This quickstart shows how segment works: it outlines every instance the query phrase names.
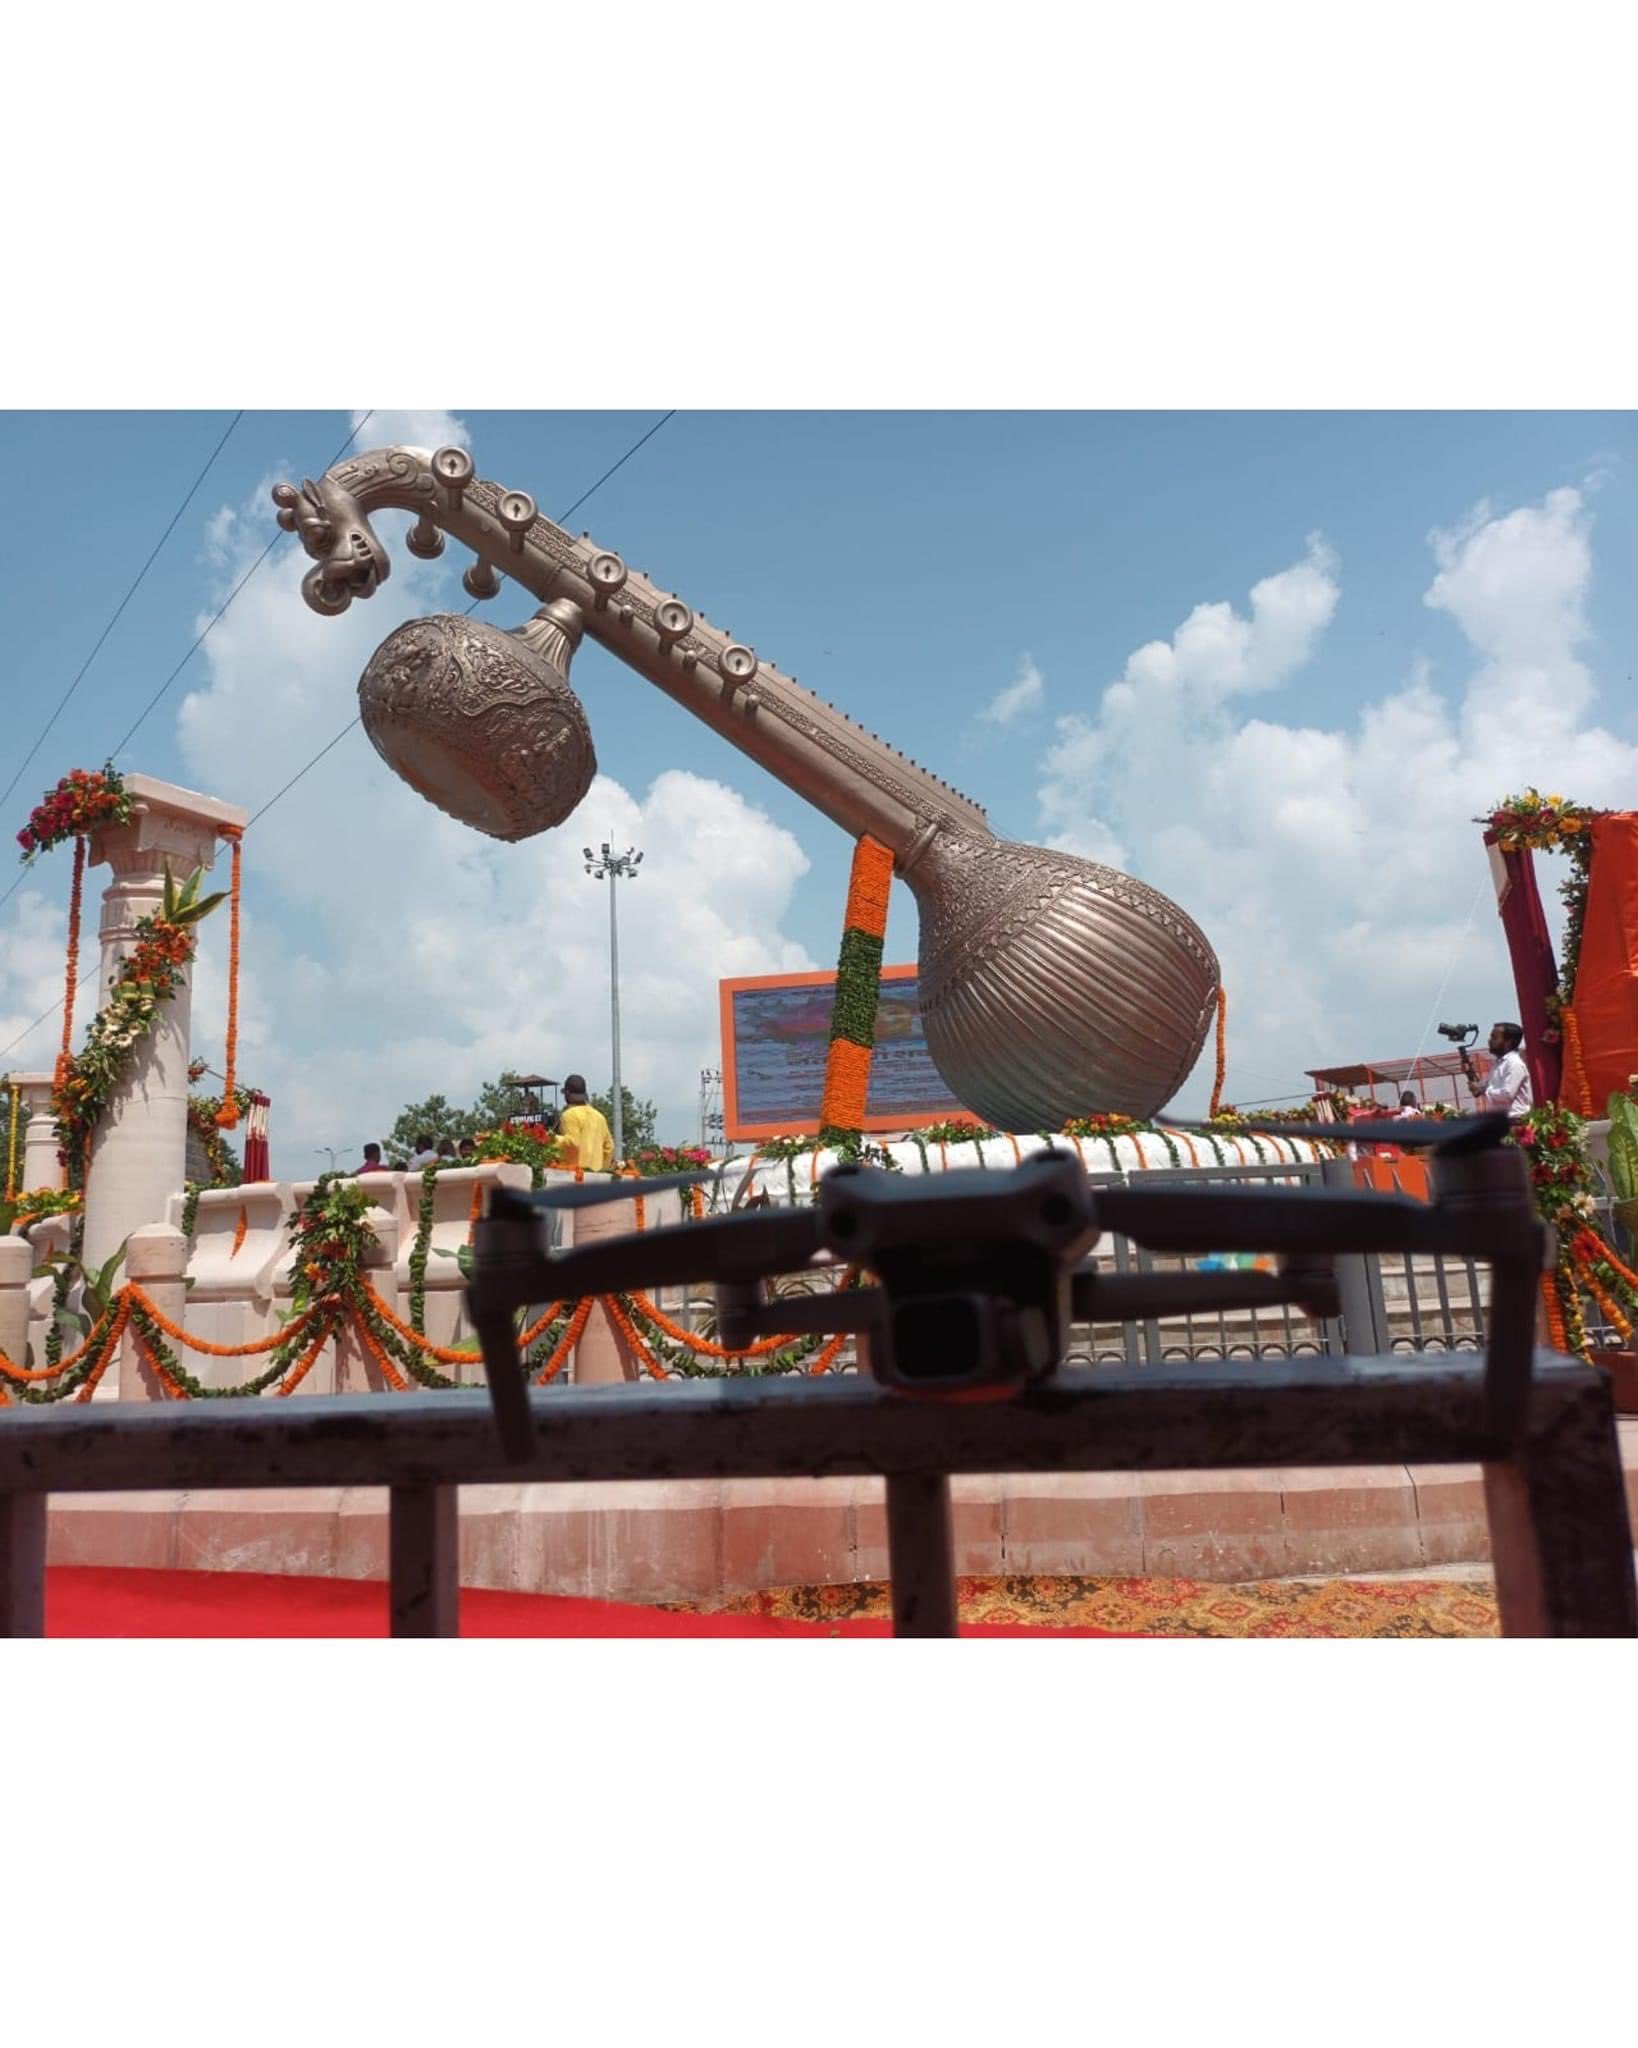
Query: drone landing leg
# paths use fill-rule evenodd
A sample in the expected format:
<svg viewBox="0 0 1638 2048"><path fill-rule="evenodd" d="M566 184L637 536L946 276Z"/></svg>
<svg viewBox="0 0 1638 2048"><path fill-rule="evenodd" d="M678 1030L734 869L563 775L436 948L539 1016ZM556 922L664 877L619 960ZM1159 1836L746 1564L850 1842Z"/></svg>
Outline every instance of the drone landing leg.
<svg viewBox="0 0 1638 2048"><path fill-rule="evenodd" d="M896 1636L954 1636L958 1634L950 1486L947 1474L914 1473L888 1476L886 1505L894 1631Z"/></svg>
<svg viewBox="0 0 1638 2048"><path fill-rule="evenodd" d="M459 1560L457 1487L450 1484L392 1486L389 1496L389 1574L391 1634L394 1638L459 1635Z"/></svg>

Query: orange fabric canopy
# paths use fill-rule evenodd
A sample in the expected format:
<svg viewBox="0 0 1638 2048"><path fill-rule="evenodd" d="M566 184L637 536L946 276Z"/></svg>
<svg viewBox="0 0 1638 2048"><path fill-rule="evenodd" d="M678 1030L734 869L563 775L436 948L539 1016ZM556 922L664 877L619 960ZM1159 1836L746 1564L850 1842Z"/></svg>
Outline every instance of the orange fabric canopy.
<svg viewBox="0 0 1638 2048"><path fill-rule="evenodd" d="M1629 1077L1638 1073L1638 811L1610 813L1594 821L1588 896L1573 1001L1594 1117L1604 1117L1609 1094L1627 1087Z"/></svg>

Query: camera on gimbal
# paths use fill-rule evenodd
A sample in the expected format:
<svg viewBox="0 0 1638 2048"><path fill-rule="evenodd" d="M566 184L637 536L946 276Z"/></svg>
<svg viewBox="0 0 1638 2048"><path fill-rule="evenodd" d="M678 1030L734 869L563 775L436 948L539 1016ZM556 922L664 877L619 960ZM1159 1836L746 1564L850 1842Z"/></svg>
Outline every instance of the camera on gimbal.
<svg viewBox="0 0 1638 2048"><path fill-rule="evenodd" d="M1471 1048L1479 1036L1479 1027L1475 1024L1463 1024L1441 1023L1436 1026L1438 1034L1453 1044L1463 1049Z"/></svg>
<svg viewBox="0 0 1638 2048"><path fill-rule="evenodd" d="M882 1311L869 1333L870 1369L880 1382L912 1395L979 1398L1001 1394L1055 1370L1066 1348L1071 1317L1071 1270L1094 1247L1100 1233L1084 1171L1067 1151L1034 1155L1010 1173L963 1169L926 1180L838 1165L820 1183L818 1209L821 1241L834 1255L866 1269L881 1283Z"/></svg>

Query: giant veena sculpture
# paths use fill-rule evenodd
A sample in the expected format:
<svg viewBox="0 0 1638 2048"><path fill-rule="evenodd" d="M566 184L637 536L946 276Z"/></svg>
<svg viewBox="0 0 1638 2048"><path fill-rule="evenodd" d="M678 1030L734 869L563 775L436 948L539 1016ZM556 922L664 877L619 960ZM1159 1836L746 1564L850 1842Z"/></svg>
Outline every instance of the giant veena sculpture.
<svg viewBox="0 0 1638 2048"><path fill-rule="evenodd" d="M982 808L780 672L584 534L577 539L540 514L532 497L478 477L465 450L392 448L347 457L315 484L275 486L280 521L316 561L302 588L313 609L333 616L380 587L391 567L368 515L388 507L417 515L406 543L422 559L440 555L448 533L478 555L463 581L473 597L495 596L504 573L543 602L515 633L456 615L422 618L396 629L374 654L359 683L362 723L382 757L430 802L488 835L514 841L564 823L589 790L596 762L586 715L568 680L573 651L588 634L846 830L886 844L920 909L919 996L928 1047L951 1092L979 1116L1006 1130L1058 1129L1067 1117L1099 1110L1148 1117L1172 1096L1198 1057L1217 997L1218 962L1200 930L1173 902L1121 872L1060 852L997 838Z"/></svg>

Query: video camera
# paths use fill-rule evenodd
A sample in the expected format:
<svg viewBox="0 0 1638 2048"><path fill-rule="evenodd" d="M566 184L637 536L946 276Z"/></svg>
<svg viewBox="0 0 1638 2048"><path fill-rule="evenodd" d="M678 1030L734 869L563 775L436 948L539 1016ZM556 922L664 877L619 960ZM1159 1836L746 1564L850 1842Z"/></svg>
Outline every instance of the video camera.
<svg viewBox="0 0 1638 2048"><path fill-rule="evenodd" d="M1439 1023L1436 1028L1439 1035L1464 1050L1470 1048L1476 1041L1479 1035L1479 1027L1475 1024L1463 1024Z"/></svg>

